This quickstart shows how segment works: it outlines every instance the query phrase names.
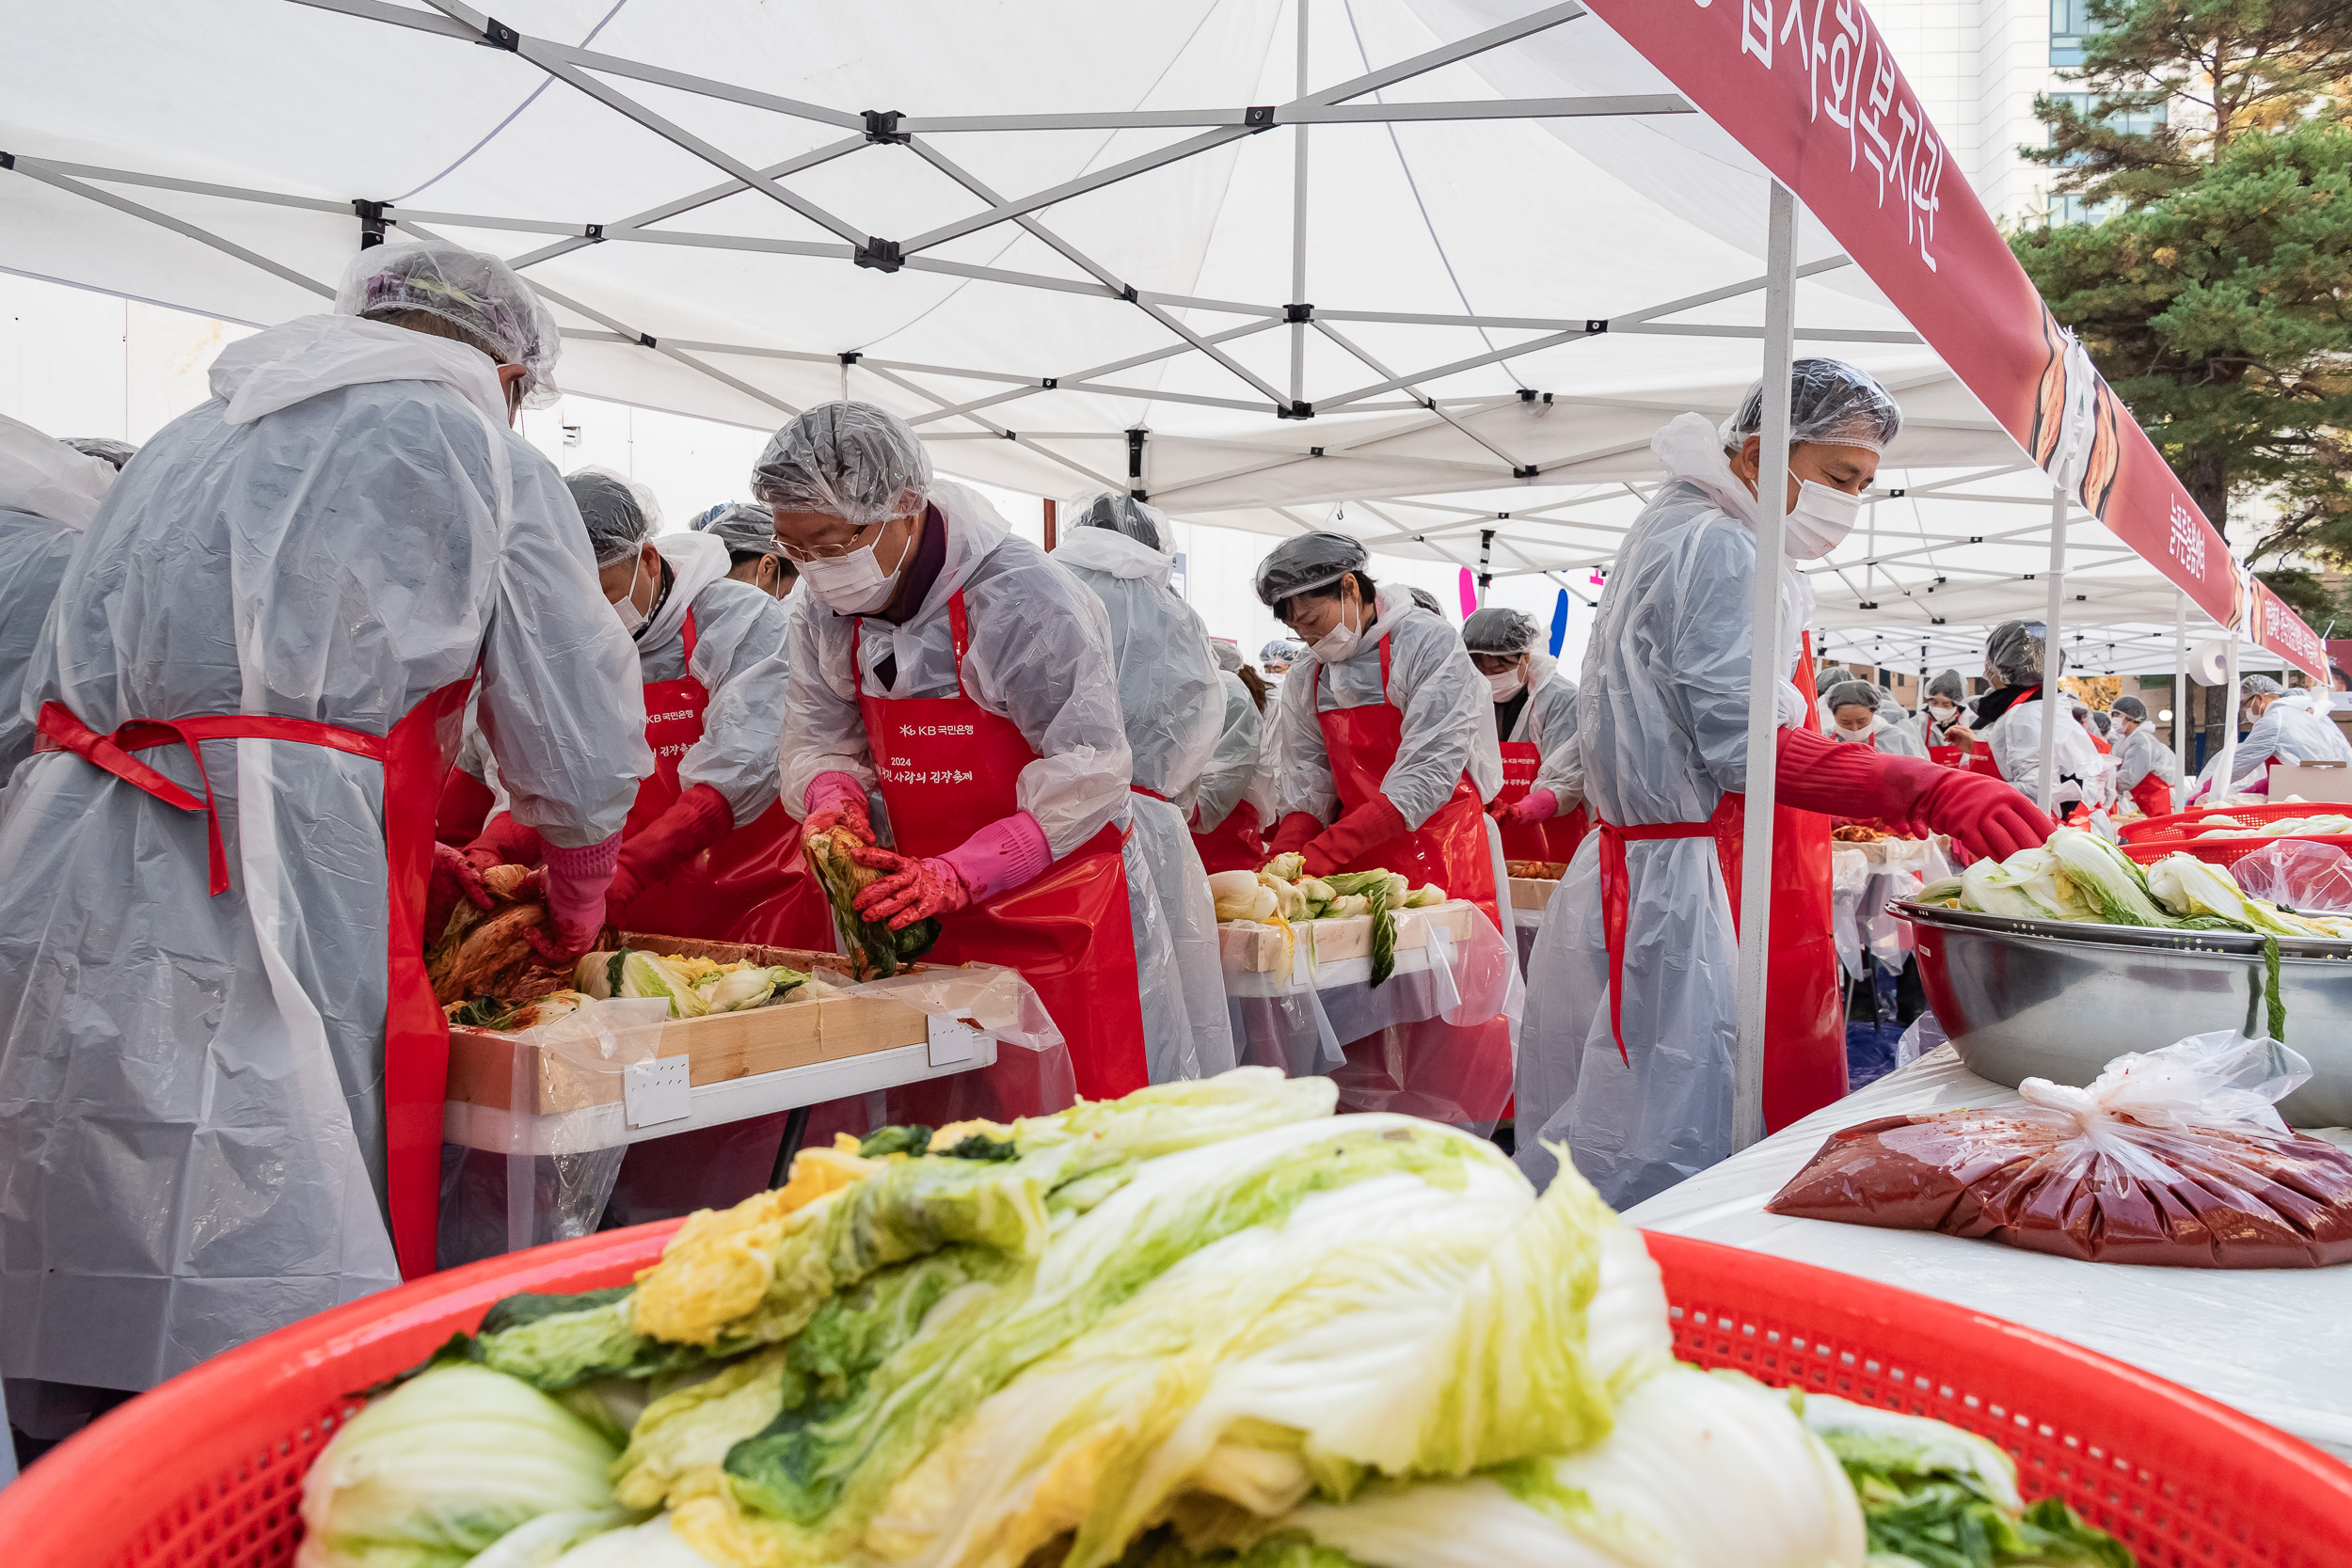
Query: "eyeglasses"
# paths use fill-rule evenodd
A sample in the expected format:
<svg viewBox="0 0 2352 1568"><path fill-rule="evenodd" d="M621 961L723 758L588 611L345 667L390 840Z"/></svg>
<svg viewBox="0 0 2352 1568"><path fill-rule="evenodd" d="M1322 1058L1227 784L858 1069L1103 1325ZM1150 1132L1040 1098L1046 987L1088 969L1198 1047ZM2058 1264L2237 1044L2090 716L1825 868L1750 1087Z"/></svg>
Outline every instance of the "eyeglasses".
<svg viewBox="0 0 2352 1568"><path fill-rule="evenodd" d="M771 534L784 557L797 565L818 560L835 559L860 547L859 539L870 531L884 527L889 519L854 530L845 543L804 550L785 541L780 535Z"/></svg>

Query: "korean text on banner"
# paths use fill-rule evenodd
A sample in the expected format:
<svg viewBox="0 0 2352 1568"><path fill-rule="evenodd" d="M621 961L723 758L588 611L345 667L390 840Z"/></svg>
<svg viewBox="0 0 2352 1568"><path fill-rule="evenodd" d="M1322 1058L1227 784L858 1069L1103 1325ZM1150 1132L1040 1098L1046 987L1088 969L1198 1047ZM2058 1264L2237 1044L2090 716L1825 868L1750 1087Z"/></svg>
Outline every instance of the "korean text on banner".
<svg viewBox="0 0 2352 1568"><path fill-rule="evenodd" d="M2249 574L2249 617L2246 631L2247 640L2282 657L2324 687L2328 681L2328 651L2315 633L2278 594Z"/></svg>

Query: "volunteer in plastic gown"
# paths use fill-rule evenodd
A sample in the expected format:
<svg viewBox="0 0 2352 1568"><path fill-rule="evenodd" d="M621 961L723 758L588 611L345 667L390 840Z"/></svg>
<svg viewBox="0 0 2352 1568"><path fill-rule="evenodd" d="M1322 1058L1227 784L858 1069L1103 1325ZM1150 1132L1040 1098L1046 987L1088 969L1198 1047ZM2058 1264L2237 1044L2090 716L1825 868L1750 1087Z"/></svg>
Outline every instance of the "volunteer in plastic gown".
<svg viewBox="0 0 2352 1568"><path fill-rule="evenodd" d="M1461 633L1474 666L1489 686L1503 783L1490 804L1507 859L1567 863L1588 827L1570 741L1575 734L1577 689L1549 654L1537 649L1541 630L1533 617L1515 610L1490 606L1471 613Z"/></svg>
<svg viewBox="0 0 2352 1568"><path fill-rule="evenodd" d="M1671 420L1652 441L1667 476L1625 537L1600 602L1580 687L1579 749L1596 824L1553 898L1532 957L1518 1093L1518 1161L1541 1186L1554 1172L1542 1140L1563 1141L1608 1202L1623 1208L1715 1164L1730 1152L1736 1030L1737 913L1745 775L1762 399L1756 388L1721 431L1694 413ZM2014 791L1980 777L1827 739L1814 730L1814 683L1800 656L1812 600L1806 577L1780 562L1782 640L1764 661L1781 695L1764 1102L1767 1125L1781 1127L1845 1092L1844 1039L1831 919L1827 813L1923 824L1958 834L1973 853L2004 853L2041 841L2048 826ZM1792 369L1787 540L1790 558L1820 559L1842 540L1901 416L1892 397L1867 373L1833 360L1805 359Z"/></svg>
<svg viewBox="0 0 2352 1568"><path fill-rule="evenodd" d="M27 682L45 749L21 768L0 840L0 970L15 981L0 1053L0 1371L117 1388L146 1386L252 1337L432 1269L447 1037L421 964L421 908L435 854L431 821L469 683L516 813L548 843L543 949L559 961L593 942L637 778L649 770L632 649L600 595L576 508L553 467L508 426L516 406L551 401L558 332L532 293L498 260L437 244L390 244L359 253L327 314L299 318L225 347L210 370L211 400L163 428L112 489L70 567Z"/></svg>
<svg viewBox="0 0 2352 1568"><path fill-rule="evenodd" d="M1996 626L1987 641L1986 675L1996 687L1979 698L1974 734L1996 773L2031 800L2040 800L2044 640L2037 625L2011 620ZM2074 805L2096 802L2102 758L2082 727L2062 711L2053 728L2056 780L2051 799L2061 814ZM2055 675L2064 669L2062 650ZM2061 691L2061 701L2073 701Z"/></svg>
<svg viewBox="0 0 2352 1568"><path fill-rule="evenodd" d="M1832 686L1822 699L1832 717L1831 738L1841 743L1866 744L1885 754L1925 758L1925 749L1908 724L1898 724L1887 720L1881 704L1883 689L1873 683L1851 678Z"/></svg>
<svg viewBox="0 0 2352 1568"><path fill-rule="evenodd" d="M73 547L134 449L120 442L54 439L21 422L0 415L0 788L4 788L17 766L32 754L37 737L33 719L19 712L27 669Z"/></svg>
<svg viewBox="0 0 2352 1568"><path fill-rule="evenodd" d="M1148 1083L1147 1027L1163 1045L1176 1040L1165 931L1141 916L1152 892L1141 846L1129 839L1132 763L1122 723L1106 614L1100 600L1035 546L1015 536L982 497L934 476L920 440L897 416L861 403L815 407L777 432L755 467L753 484L815 600L793 620L782 747L782 798L809 833L843 826L870 843L866 791L880 789L896 846L858 850L863 863L886 874L858 895L861 913L900 925L936 914L944 927L933 958L1002 963L1024 973L1066 1037L1077 1093L1102 1100ZM1056 1055L1004 1051L994 1069L937 1081L931 1094L898 1094L892 1115L936 1124L961 1115L1009 1116L1057 1109L1071 1095Z"/></svg>
<svg viewBox="0 0 2352 1568"><path fill-rule="evenodd" d="M1234 1066L1234 1050L1223 983L1214 905L1181 801L1189 800L1224 728L1225 696L1203 623L1170 588L1175 537L1165 515L1121 491L1099 491L1078 496L1061 510L1059 542L1052 556L1097 595L1108 615L1121 715L1132 759L1133 820L1154 895L1150 914L1166 930L1174 960L1170 1003L1183 1010L1183 1027L1163 1043L1146 1018L1152 1082L1215 1075Z"/></svg>
<svg viewBox="0 0 2352 1568"><path fill-rule="evenodd" d="M2267 793L2267 768L2272 762L2294 763L2334 760L2352 763L2352 749L2331 719L2325 717L2326 694L2306 689L2290 693L2278 680L2254 673L2242 678L2240 713L2250 728L2234 749L2232 789L2243 793ZM2201 769L2192 799L2211 791L2222 760L2217 752ZM2311 699L2318 697L2322 711L2313 713Z"/></svg>
<svg viewBox="0 0 2352 1568"><path fill-rule="evenodd" d="M1484 806L1502 785L1489 690L1451 624L1418 605L1406 590L1373 584L1359 541L1320 531L1287 540L1261 562L1254 582L1259 597L1307 646L1307 658L1288 675L1271 749L1278 827L1269 847L1277 854L1298 850L1311 876L1381 867L1474 903L1493 927L1502 963L1517 968L1498 911L1498 858ZM1511 1017L1501 1015L1462 1027L1435 1019L1342 1043L1347 1063L1337 1071L1343 1109L1400 1111L1454 1123L1485 1125L1499 1116L1510 1094Z"/></svg>
<svg viewBox="0 0 2352 1568"><path fill-rule="evenodd" d="M1186 805L1194 841L1205 872L1260 868L1269 857L1262 833L1271 813L1270 776L1262 766L1263 710L1270 688L1244 661L1235 643L1213 639L1209 647L1218 665L1224 716L1218 739Z"/></svg>
<svg viewBox="0 0 2352 1568"><path fill-rule="evenodd" d="M2141 699L2126 695L2116 700L2111 708L2121 722L2122 736L2115 749L2118 789L2131 798L2147 816L2169 816L2175 809L2175 788L2181 780L2177 754L2161 744Z"/></svg>
<svg viewBox="0 0 2352 1568"><path fill-rule="evenodd" d="M1964 682L1957 670L1948 669L1933 678L1927 687L1919 711L1911 727L1924 755L1943 766L1963 766L1963 743L1972 741Z"/></svg>
<svg viewBox="0 0 2352 1568"><path fill-rule="evenodd" d="M799 579L798 569L772 536L772 515L763 505L740 502L717 509L695 522L693 531L719 539L729 552L731 579L748 583L791 609L799 609L806 600L793 597Z"/></svg>

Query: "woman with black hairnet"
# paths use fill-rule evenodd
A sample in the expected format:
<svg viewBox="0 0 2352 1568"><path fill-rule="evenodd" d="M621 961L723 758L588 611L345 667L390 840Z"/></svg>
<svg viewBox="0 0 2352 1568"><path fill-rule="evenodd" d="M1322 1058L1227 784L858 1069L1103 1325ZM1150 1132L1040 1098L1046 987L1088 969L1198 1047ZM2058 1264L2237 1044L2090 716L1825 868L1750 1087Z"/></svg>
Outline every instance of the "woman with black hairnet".
<svg viewBox="0 0 2352 1568"><path fill-rule="evenodd" d="M2114 750L2118 790L2132 799L2146 816L2168 816L2177 810L2175 788L2181 780L2177 755L2160 743L2142 700L2135 696L2121 696L2111 705L2122 734Z"/></svg>
<svg viewBox="0 0 2352 1568"><path fill-rule="evenodd" d="M772 535L773 515L761 504L740 502L716 509L692 524L695 531L719 538L728 550L730 561L729 578L752 585L774 599L789 601L799 579L799 571Z"/></svg>
<svg viewBox="0 0 2352 1568"><path fill-rule="evenodd" d="M43 750L19 768L0 839L0 972L17 980L0 1043L0 1369L11 1375L138 1389L263 1332L435 1268L447 1035L421 960L435 803L476 671L482 725L519 817L548 841L539 951L565 963L594 942L636 780L650 768L630 642L601 602L577 509L554 467L509 426L517 407L552 401L559 333L534 295L501 261L435 242L360 250L326 314L300 317L226 346L210 368L211 400L165 426L120 474L75 552L27 678Z"/></svg>
<svg viewBox="0 0 2352 1568"><path fill-rule="evenodd" d="M1975 739L1968 728L1969 720L1964 681L1956 670L1947 669L1929 683L1914 725L1914 734L1929 759L1946 766L1963 766L1961 748Z"/></svg>
<svg viewBox="0 0 2352 1568"><path fill-rule="evenodd" d="M1908 728L1889 721L1882 708L1883 689L1871 682L1850 678L1831 686L1821 699L1832 720L1831 738L1840 742L1866 744L1886 754L1917 757L1925 760L1925 749Z"/></svg>
<svg viewBox="0 0 2352 1568"><path fill-rule="evenodd" d="M1254 581L1259 597L1307 646L1310 662L1293 673L1278 713L1270 752L1278 826L1269 847L1275 853L1300 852L1309 875L1382 868L1474 903L1503 942L1497 900L1501 844L1483 811L1502 784L1500 749L1493 736L1490 693L1452 626L1397 587L1378 588L1369 577L1364 546L1343 534L1317 531L1286 540L1261 562ZM1343 1043L1349 1065L1340 1072L1343 1107L1405 1110L1449 1122L1480 1124L1497 1117L1509 1093L1510 1018L1501 1017L1463 1028L1432 1028L1401 1046L1378 1037Z"/></svg>
<svg viewBox="0 0 2352 1568"><path fill-rule="evenodd" d="M1189 1045L1168 978L1172 958L1141 847L1130 835L1133 770L1106 614L1099 598L1035 546L1015 536L981 496L933 475L926 449L903 420L866 404L833 403L811 409L778 431L755 466L752 485L815 599L794 619L782 740L784 801L810 832L843 830L863 842L854 858L885 875L858 894L856 911L898 927L935 915L944 926L933 958L1009 964L1029 979L1066 1038L1077 1093L1106 1100L1146 1085L1152 1061L1177 1062ZM1057 1058L1007 1050L993 1069L916 1086L892 1114L937 1125L964 1114L1006 1117L1066 1105L1072 1085L1046 1076ZM896 844L876 845L866 792L879 788Z"/></svg>
<svg viewBox="0 0 2352 1568"><path fill-rule="evenodd" d="M1487 808L1500 830L1506 859L1567 863L1586 830L1581 775L1570 742L1575 735L1577 689L1549 653L1539 649L1540 628L1533 617L1515 610L1488 606L1469 616L1461 634L1473 665L1489 686L1503 783Z"/></svg>
<svg viewBox="0 0 2352 1568"><path fill-rule="evenodd" d="M1104 490L1082 495L1061 508L1059 543L1051 556L1101 598L1108 617L1121 717L1132 757L1133 822L1150 871L1156 917L1172 946L1174 964L1168 1005L1184 1016L1168 1040L1173 1053L1154 1053L1148 1066L1153 1082L1213 1076L1234 1066L1234 1047L1226 1002L1215 911L1204 868L1186 821L1189 802L1224 729L1225 694L1202 622L1171 588L1175 532L1162 513L1122 492Z"/></svg>
<svg viewBox="0 0 2352 1568"><path fill-rule="evenodd" d="M2042 701L2044 644L2041 624L2011 620L1996 626L1987 641L1986 676L1995 688L1979 698L1974 733L1997 773L2030 800L2040 800L2042 709L2035 705ZM2101 759L2088 734L2062 709L2053 729L2056 779L2050 800L2062 818L2076 806L2097 806ZM2060 698L2071 708L2074 698L2061 691Z"/></svg>
<svg viewBox="0 0 2352 1568"><path fill-rule="evenodd" d="M1554 1172L1543 1140L1564 1142L1606 1200L1622 1209L1710 1165L1730 1153L1736 1037L1737 907L1744 807L1763 399L1759 384L1721 429L1695 413L1672 420L1652 441L1668 476L1624 538L1601 598L1580 687L1579 749L1597 823L1553 897L1532 958L1518 1080L1518 1163L1541 1186ZM1820 736L1803 637L1813 596L1795 562L1823 558L1844 538L1902 416L1890 394L1867 372L1816 357L1791 370L1786 561L1779 562L1782 641L1756 660L1780 694L1764 1099L1766 1123L1779 1128L1845 1092L1844 1033L1831 919L1827 813L1927 825L1959 834L1974 852L2003 854L2041 840L2048 827L2013 791L1974 776Z"/></svg>
<svg viewBox="0 0 2352 1568"><path fill-rule="evenodd" d="M60 440L0 415L0 790L34 750L37 735L33 721L19 711L27 668L73 548L132 451L126 444L85 438Z"/></svg>
<svg viewBox="0 0 2352 1568"><path fill-rule="evenodd" d="M2239 718L2249 725L2249 733L2235 746L2229 791L2240 794L2267 794L2268 767L2274 762L2352 761L2352 747L2326 713L2326 695L2305 688L2291 693L2279 681L2262 674L2248 674L2241 679ZM2205 765L2189 795L2193 804L2200 797L2223 793L2215 786L2224 754L2217 752ZM2311 699L2318 697L2317 712Z"/></svg>
<svg viewBox="0 0 2352 1568"><path fill-rule="evenodd" d="M1243 659L1237 643L1212 638L1209 647L1217 663L1223 696L1223 720L1219 737L1186 807L1196 847L1207 873L1236 869L1254 870L1264 864L1269 855L1262 833L1271 815L1271 774L1261 763L1265 705L1272 689Z"/></svg>

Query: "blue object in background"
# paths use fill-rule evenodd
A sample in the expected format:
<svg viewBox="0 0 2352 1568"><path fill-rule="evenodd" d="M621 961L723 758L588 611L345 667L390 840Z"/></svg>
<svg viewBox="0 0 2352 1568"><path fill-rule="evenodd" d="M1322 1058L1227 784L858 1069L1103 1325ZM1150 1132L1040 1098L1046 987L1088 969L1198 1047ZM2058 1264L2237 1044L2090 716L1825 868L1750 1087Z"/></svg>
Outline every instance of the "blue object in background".
<svg viewBox="0 0 2352 1568"><path fill-rule="evenodd" d="M1551 623L1549 641L1549 654L1555 658L1559 656L1564 645L1568 622L1569 607L1569 596L1565 590L1561 590L1557 594Z"/></svg>

